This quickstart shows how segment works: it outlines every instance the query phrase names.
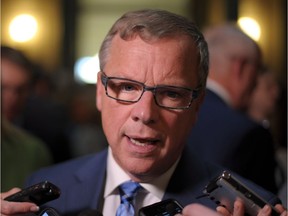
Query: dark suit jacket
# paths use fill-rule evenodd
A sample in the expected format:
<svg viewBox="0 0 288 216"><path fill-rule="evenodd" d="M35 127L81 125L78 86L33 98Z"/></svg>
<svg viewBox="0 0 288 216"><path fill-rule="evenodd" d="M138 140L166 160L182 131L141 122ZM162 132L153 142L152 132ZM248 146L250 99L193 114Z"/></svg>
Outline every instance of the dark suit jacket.
<svg viewBox="0 0 288 216"><path fill-rule="evenodd" d="M33 174L26 185L30 185L45 180L50 181L62 189L60 198L47 203L47 206L53 207L58 210L61 215L78 215L79 212L89 209L95 209L102 210L103 198L103 191L105 184L105 178L107 154L107 149L97 154L86 156L56 165L50 168L45 168ZM163 199L172 198L176 199L184 206L190 203L195 202L201 203L212 208L216 207L215 203L211 201L206 197L198 199L195 198L203 194L203 189L207 183L221 172L222 168L206 163L204 163L185 150L181 159L169 183ZM254 186L250 186L272 203L274 204L278 201L275 196L259 188L256 189Z"/></svg>
<svg viewBox="0 0 288 216"><path fill-rule="evenodd" d="M236 172L242 176L251 180L265 188L275 193L277 192L275 181L275 174L276 164L274 154L274 147L271 133L260 125L251 120L248 116L243 113L238 112L230 108L223 100L210 90L207 90L206 97L202 106L196 123L191 132L188 142L193 151L197 152L203 159L217 163L230 169Z"/></svg>

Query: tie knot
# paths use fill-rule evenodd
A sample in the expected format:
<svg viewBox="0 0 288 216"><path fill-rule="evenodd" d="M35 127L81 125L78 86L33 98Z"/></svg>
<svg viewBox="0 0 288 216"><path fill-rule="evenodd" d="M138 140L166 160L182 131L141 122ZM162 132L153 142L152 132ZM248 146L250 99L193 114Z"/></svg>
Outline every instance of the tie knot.
<svg viewBox="0 0 288 216"><path fill-rule="evenodd" d="M141 187L139 183L131 181L128 181L123 183L119 186L121 198L121 202L125 202L127 201L129 202L133 200L136 195L137 192L140 188Z"/></svg>

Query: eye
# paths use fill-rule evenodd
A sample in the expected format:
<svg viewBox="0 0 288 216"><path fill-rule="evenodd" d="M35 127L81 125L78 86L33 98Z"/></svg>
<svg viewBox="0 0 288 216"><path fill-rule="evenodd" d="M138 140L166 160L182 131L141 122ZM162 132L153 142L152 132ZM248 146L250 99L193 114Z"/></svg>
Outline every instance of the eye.
<svg viewBox="0 0 288 216"><path fill-rule="evenodd" d="M119 84L117 88L119 89L119 91L129 92L133 91L137 91L139 90L139 86L133 83L126 82L123 82L119 83Z"/></svg>
<svg viewBox="0 0 288 216"><path fill-rule="evenodd" d="M108 84L108 88L111 90L115 92L122 93L132 93L140 91L142 91L142 88L144 88L140 85L138 83L125 80L115 79L111 79Z"/></svg>
<svg viewBox="0 0 288 216"><path fill-rule="evenodd" d="M121 86L121 90L126 91L131 91L135 90L135 87L132 85L128 83L123 83Z"/></svg>
<svg viewBox="0 0 288 216"><path fill-rule="evenodd" d="M170 99L175 99L183 97L179 92L175 91L168 90L164 92L164 96L167 97L172 98Z"/></svg>
<svg viewBox="0 0 288 216"><path fill-rule="evenodd" d="M157 89L158 95L162 98L164 98L172 100L182 100L184 98L189 97L189 93L186 91L182 89L172 88L159 88Z"/></svg>

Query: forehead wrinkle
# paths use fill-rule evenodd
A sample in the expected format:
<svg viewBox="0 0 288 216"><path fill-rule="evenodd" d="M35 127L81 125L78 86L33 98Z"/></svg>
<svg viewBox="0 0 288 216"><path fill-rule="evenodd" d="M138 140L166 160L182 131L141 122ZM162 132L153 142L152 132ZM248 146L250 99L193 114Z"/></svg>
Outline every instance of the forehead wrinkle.
<svg viewBox="0 0 288 216"><path fill-rule="evenodd" d="M152 86L164 84L169 85L185 86L190 87L193 81L181 79L178 75L179 79L175 78L175 74L186 73L186 78L190 66L192 71L194 67L194 61L196 62L195 56L191 54L193 49L195 49L195 45L185 38L181 40L176 40L169 38L162 39L152 42L144 42L141 38L137 37L132 40L126 41L116 36L113 40L111 50L115 55L124 56L132 61L137 61L137 64L129 64L125 67L129 67L126 73L121 60L115 61L114 57L113 55L109 62L113 62L113 66L119 69L120 74L118 75L145 83L145 85ZM135 71L132 75L128 70ZM193 73L191 70L191 76L191 80L193 77ZM165 44L169 42L169 46ZM129 46L129 50L125 49Z"/></svg>
<svg viewBox="0 0 288 216"><path fill-rule="evenodd" d="M158 59L157 65L161 65L160 70L159 67L157 72L156 70L158 80L160 80L160 85L165 80L165 84L170 84L174 85L177 80L175 80L175 74L179 74L180 72L184 72L184 70L187 70L186 66L190 67L191 61L193 61L192 56L188 53L192 52L188 50L193 50L193 48L190 41L189 40L185 40L185 38L182 39L177 41L172 38L173 39L161 39L159 47L157 45L153 48L155 48L155 55L152 57L156 58L159 56L163 57L163 55L160 55L163 52L167 54L164 58ZM163 43L168 42L173 42L167 46L163 45ZM167 80L170 76L172 80ZM158 52L161 53L158 55ZM153 65L155 64L150 64Z"/></svg>

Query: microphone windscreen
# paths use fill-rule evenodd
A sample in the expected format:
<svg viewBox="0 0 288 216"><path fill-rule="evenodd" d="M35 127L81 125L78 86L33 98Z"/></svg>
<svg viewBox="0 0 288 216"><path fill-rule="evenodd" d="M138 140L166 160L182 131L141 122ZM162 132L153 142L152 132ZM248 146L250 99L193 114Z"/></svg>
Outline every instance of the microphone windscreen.
<svg viewBox="0 0 288 216"><path fill-rule="evenodd" d="M82 212L77 216L103 216L103 215L100 211L96 210L86 210Z"/></svg>

